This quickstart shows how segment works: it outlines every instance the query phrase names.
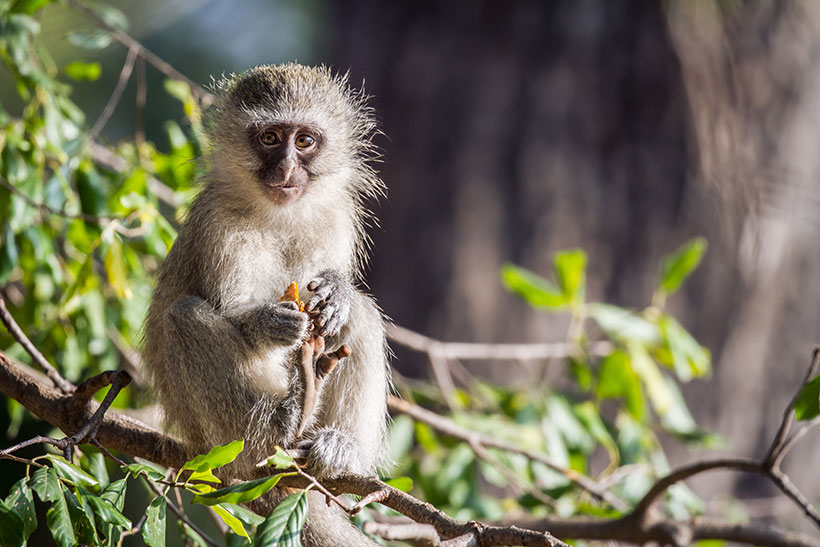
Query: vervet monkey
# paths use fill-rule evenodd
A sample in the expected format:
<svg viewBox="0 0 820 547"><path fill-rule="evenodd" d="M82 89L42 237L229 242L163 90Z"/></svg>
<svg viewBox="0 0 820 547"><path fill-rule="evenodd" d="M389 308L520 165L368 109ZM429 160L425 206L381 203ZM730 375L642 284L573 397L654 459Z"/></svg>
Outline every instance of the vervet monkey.
<svg viewBox="0 0 820 547"><path fill-rule="evenodd" d="M144 359L167 422L177 430L193 454L242 437L246 447L234 469L249 476L254 463L272 453L274 446L308 448L308 469L321 478L345 472L373 474L379 462L385 429L388 364L382 316L371 298L354 287L366 258L367 240L364 229L369 216L364 201L383 192L383 184L372 169L374 120L363 94L350 88L345 77L334 76L328 69L289 65L259 67L219 83L220 93L207 124L204 185L162 267L145 326ZM305 387L297 367L311 321L324 340L328 356L345 344L351 351L325 379L304 434L298 438ZM373 545L361 533L326 507L323 499L311 500L304 541L310 545ZM279 298L293 280L308 291L306 313Z"/></svg>

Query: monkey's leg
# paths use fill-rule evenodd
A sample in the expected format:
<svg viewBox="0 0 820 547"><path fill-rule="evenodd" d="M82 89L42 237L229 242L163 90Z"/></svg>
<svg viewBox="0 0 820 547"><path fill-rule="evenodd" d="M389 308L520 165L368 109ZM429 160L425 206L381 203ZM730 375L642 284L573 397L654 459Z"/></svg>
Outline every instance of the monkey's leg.
<svg viewBox="0 0 820 547"><path fill-rule="evenodd" d="M336 475L347 471L366 474L374 473L381 455L381 448L385 427L388 380L387 356L383 323L380 313L370 298L357 292L353 300L350 319L338 337L350 347L350 356L342 360L325 382L321 410L317 421L324 426L314 432L308 458L309 468L316 474L329 476Z"/></svg>

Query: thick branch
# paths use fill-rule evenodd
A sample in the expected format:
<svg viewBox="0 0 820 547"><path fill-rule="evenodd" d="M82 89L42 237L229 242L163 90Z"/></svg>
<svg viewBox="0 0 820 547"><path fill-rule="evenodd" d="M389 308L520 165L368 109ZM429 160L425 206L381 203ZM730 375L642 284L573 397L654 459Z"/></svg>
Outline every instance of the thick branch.
<svg viewBox="0 0 820 547"><path fill-rule="evenodd" d="M41 382L30 372L13 364L7 356L0 351L0 392L16 400L37 416L62 430L68 435L72 435L81 430L87 419L98 409L99 405L94 399L88 402L85 420L79 420L73 417L70 411L74 402L72 398ZM107 412L96 434L96 439L107 447L170 467L180 467L186 460L186 453L180 443L152 429L138 421L116 412Z"/></svg>

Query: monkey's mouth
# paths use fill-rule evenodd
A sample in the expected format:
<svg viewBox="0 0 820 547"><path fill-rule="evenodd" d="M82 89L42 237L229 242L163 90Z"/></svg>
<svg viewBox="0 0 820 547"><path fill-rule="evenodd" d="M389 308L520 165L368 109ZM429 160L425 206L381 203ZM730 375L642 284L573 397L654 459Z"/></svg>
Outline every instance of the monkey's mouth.
<svg viewBox="0 0 820 547"><path fill-rule="evenodd" d="M274 201L281 205L294 201L300 197L304 189L304 184L292 181L288 181L286 182L277 183L269 182L265 183L264 186L268 193Z"/></svg>

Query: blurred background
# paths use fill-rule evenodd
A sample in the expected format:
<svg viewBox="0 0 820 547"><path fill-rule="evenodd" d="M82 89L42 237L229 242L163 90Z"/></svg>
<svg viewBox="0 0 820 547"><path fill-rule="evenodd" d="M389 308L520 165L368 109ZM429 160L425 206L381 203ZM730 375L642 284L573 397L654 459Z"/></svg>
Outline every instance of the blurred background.
<svg viewBox="0 0 820 547"><path fill-rule="evenodd" d="M693 236L704 236L710 244L702 265L669 308L713 355L715 377L686 384L684 393L698 423L728 439L726 453L759 457L769 445L783 409L802 379L814 344L820 341L820 197L817 180L820 169L820 3L813 1L542 1L385 2L380 0L255 2L238 5L230 0L110 1L127 15L130 34L197 83L260 64L290 61L330 65L366 87L381 122L382 175L390 190L376 208L381 226L370 231L375 243L366 282L388 316L401 325L441 340L485 342L543 342L564 340L568 318L534 311L502 287L498 269L508 261L547 275L553 251L578 246L589 252L588 298L636 308L648 305L661 256ZM54 4L44 12L42 35L60 65L79 57L103 64L101 80L74 84L74 100L94 119L103 110L127 54L123 47L110 47L93 53L77 50L65 39L68 31L95 26L76 12ZM163 90L164 77L148 68L145 136L161 149L169 147L162 122L172 117L185 124L180 104ZM726 494L759 500L776 494L762 478L723 473L694 480L695 490L712 500ZM791 454L785 469L812 500L820 497L816 465L820 442L816 432ZM101 140L112 143L135 134L135 88L133 77ZM398 350L393 366L404 376L427 376L427 363L420 355ZM497 380L521 382L504 363L465 363L470 370ZM677 444L669 454L673 465L692 460L694 455ZM15 105L14 90L1 88L3 105ZM796 513L783 497L783 511Z"/></svg>

